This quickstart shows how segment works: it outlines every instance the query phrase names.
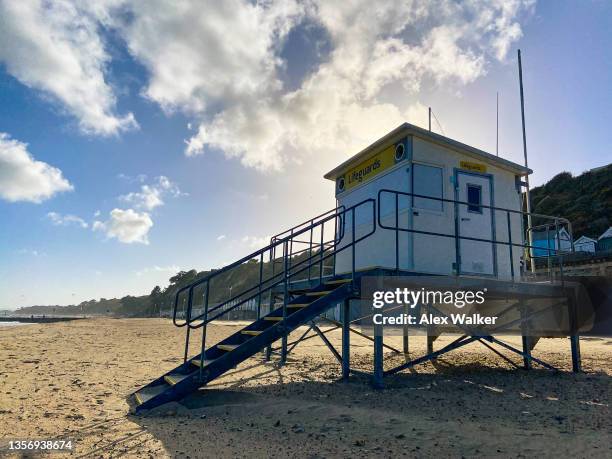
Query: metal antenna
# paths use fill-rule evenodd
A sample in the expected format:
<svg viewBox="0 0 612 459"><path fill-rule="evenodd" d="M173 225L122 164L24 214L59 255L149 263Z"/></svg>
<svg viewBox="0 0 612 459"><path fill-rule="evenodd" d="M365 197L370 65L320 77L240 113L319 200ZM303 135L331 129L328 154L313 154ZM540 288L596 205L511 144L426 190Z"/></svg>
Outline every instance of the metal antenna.
<svg viewBox="0 0 612 459"><path fill-rule="evenodd" d="M443 135L446 135L444 130L442 126L434 112L430 108L430 113L434 118L440 129ZM430 127L431 125L431 120L430 122ZM431 126L430 129L431 131Z"/></svg>
<svg viewBox="0 0 612 459"><path fill-rule="evenodd" d="M526 138L524 103L524 97L522 73L521 51L518 48L518 62L519 76L520 92L521 110L522 126L523 144L525 167L528 168L528 162ZM533 238L531 228L532 228L531 205L530 197L529 176L528 172L525 173L525 181L526 191L525 195L528 226L528 237L529 245L532 246ZM531 269L532 273L535 273L535 265L533 257L533 250L531 247L529 250L531 261Z"/></svg>

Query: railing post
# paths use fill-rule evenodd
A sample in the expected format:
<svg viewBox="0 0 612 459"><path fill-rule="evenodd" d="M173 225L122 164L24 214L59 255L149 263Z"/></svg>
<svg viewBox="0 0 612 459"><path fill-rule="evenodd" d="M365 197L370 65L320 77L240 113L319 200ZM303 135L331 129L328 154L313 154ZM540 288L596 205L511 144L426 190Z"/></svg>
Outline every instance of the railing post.
<svg viewBox="0 0 612 459"><path fill-rule="evenodd" d="M187 360L188 356L189 343L190 337L190 331L191 327L190 326L191 312L193 293L193 287L190 287L188 291L188 301L186 311L186 317L185 317L187 329L186 334L186 338L184 354L184 364Z"/></svg>
<svg viewBox="0 0 612 459"><path fill-rule="evenodd" d="M545 227L546 228L547 240L547 264L549 275L550 281L553 282L554 280L554 269L552 268L551 251L549 223L547 223ZM536 258L532 257L532 261L533 262L535 267L535 259ZM554 243L553 245L553 250L554 248ZM535 272L535 269L532 271Z"/></svg>
<svg viewBox="0 0 612 459"><path fill-rule="evenodd" d="M351 279L354 284L355 276L355 265L356 267L355 256L356 252L355 251L355 226L356 228L355 221L355 207L351 207L352 213L351 217L352 233L352 245L351 249L352 255L352 264Z"/></svg>
<svg viewBox="0 0 612 459"><path fill-rule="evenodd" d="M459 276L461 272L461 262L459 232L459 215L458 208L459 204L455 201L454 206L454 223L455 229L454 233L455 237L455 270L456 276Z"/></svg>
<svg viewBox="0 0 612 459"><path fill-rule="evenodd" d="M261 313L262 288L263 271L263 267L264 253L262 250L260 257L259 264L259 276L258 293L257 314L257 319L260 319Z"/></svg>
<svg viewBox="0 0 612 459"><path fill-rule="evenodd" d="M409 325L404 323L403 328L403 338L402 342L403 346L403 351L405 362L409 362ZM404 313L407 317L410 313L410 307L407 302L404 306Z"/></svg>
<svg viewBox="0 0 612 459"><path fill-rule="evenodd" d="M310 232L309 230L310 236L309 249L309 253L308 278L309 283L311 280L312 257L313 237L313 226L314 220L313 218L310 222Z"/></svg>
<svg viewBox="0 0 612 459"><path fill-rule="evenodd" d="M398 193L395 193L395 249L396 269L399 273L399 205L398 200L399 202L399 197Z"/></svg>
<svg viewBox="0 0 612 459"><path fill-rule="evenodd" d="M509 247L510 264L511 278L514 283L515 277L513 259L513 246L512 242L511 225L510 212L508 211L506 212L507 218L508 239Z"/></svg>
<svg viewBox="0 0 612 459"><path fill-rule="evenodd" d="M285 321L287 316L288 288L288 241L286 240L283 245L284 263L284 293L283 297L282 318L282 328L281 356L280 363L283 364L286 362L287 352L287 338L286 325Z"/></svg>
<svg viewBox="0 0 612 459"><path fill-rule="evenodd" d="M324 244L324 222L322 222L321 227L320 248L320 252L319 271L320 269L319 278L319 284L323 283L322 282L323 272L323 266Z"/></svg>
<svg viewBox="0 0 612 459"><path fill-rule="evenodd" d="M293 234L294 230L292 229L291 229L290 233L290 237L289 241L290 241L288 248L289 246L289 252L288 250L289 258L289 268L291 268L291 256L293 253Z"/></svg>
<svg viewBox="0 0 612 459"><path fill-rule="evenodd" d="M203 368L205 363L206 357L206 339L207 331L208 315L210 280L206 281L206 288L203 300L204 312L202 331L202 338L200 359L199 376L200 380L204 379L203 378Z"/></svg>
<svg viewBox="0 0 612 459"><path fill-rule="evenodd" d="M334 226L334 239L333 246L332 267L332 271L331 275L333 276L335 275L336 253L337 249L338 227L338 217L337 213L336 213L333 220Z"/></svg>
<svg viewBox="0 0 612 459"><path fill-rule="evenodd" d="M270 248L270 263L272 267L271 275L272 283L274 286L275 278L275 265L276 239L274 239ZM268 314L273 310L274 296L274 289L272 285L269 290L269 301ZM266 348L264 353L265 357L265 361L270 361L272 350L272 346L268 345Z"/></svg>
<svg viewBox="0 0 612 459"><path fill-rule="evenodd" d="M558 219L555 218L555 228L557 240L557 247L558 251L557 255L559 266L559 274L561 281L561 285L563 288L564 284L563 259L563 257L561 249L561 243L559 229L559 224Z"/></svg>

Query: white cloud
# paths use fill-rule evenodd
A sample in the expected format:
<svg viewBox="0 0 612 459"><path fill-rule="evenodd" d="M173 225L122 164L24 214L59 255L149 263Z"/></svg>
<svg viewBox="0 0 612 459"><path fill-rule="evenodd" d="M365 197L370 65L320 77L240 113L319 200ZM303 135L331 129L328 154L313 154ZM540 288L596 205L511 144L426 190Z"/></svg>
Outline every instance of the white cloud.
<svg viewBox="0 0 612 459"><path fill-rule="evenodd" d="M517 18L532 6L532 1L494 2L475 1L460 3L442 1L432 2L393 1L376 4L364 0L349 2L316 2L305 14L309 19L322 25L329 34L332 48L329 59L319 64L315 71L294 91L285 91L279 86L251 86L249 91L232 91L232 98L225 98L223 107L201 121L197 133L187 141L186 155L202 154L208 147L220 150L228 157L240 159L244 165L263 170L279 170L289 161L302 162L311 151L323 155L332 155L362 147L386 131L411 118L419 104L418 93L424 84L462 87L486 73L487 62L493 59L504 59L510 45L521 36ZM402 86L404 94L400 103L383 102L380 97L384 89L393 84ZM192 94L188 105L179 97L173 99L174 104L186 110L196 102L203 106L212 95L204 91ZM278 59L278 47L269 46L266 53L257 54L260 66ZM274 36L278 22L264 22L263 36ZM156 72L163 73L164 61L159 59ZM216 41L210 40L207 53L213 53ZM248 48L248 43L237 40L232 44ZM199 78L209 79L203 65ZM170 41L162 38L163 32L157 36L157 43ZM292 21L285 18L286 27L291 27ZM232 85L232 78L223 80ZM152 22L149 27L158 30Z"/></svg>
<svg viewBox="0 0 612 459"><path fill-rule="evenodd" d="M40 91L45 95L60 103L65 110L77 118L81 130L86 133L109 136L138 126L131 112L121 116L116 113L116 98L105 78L106 68L110 59L100 35L100 29L103 23L109 21L111 7L119 5L120 1L90 2L32 0L28 1L0 0L0 61L5 63L7 71L25 85Z"/></svg>
<svg viewBox="0 0 612 459"><path fill-rule="evenodd" d="M149 210L153 209L164 204L161 198L161 193L159 189L146 185L141 186L141 192L131 192L125 195L120 196L119 199L124 202L135 205L138 208Z"/></svg>
<svg viewBox="0 0 612 459"><path fill-rule="evenodd" d="M115 238L121 242L127 244L136 243L149 244L148 233L153 225L150 215L146 212L140 213L132 209L123 210L115 208L110 212L108 221L94 221L92 228L95 231L101 231L105 233L108 238Z"/></svg>
<svg viewBox="0 0 612 459"><path fill-rule="evenodd" d="M188 0L179 3L156 0L147 2L132 2L133 20L121 29L132 55L145 65L150 74L150 81L144 92L146 97L158 103L168 112L178 109L194 113L203 112L210 104L274 90L281 86L275 71L280 61L273 51L275 45L289 30L302 13L302 8L294 0L282 0L271 2L249 2L241 0L215 1Z"/></svg>
<svg viewBox="0 0 612 459"><path fill-rule="evenodd" d="M147 179L147 175L145 174L139 174L135 176L131 176L123 173L119 173L118 175L117 173L117 178L125 181L131 183L137 183L135 182L144 183Z"/></svg>
<svg viewBox="0 0 612 459"><path fill-rule="evenodd" d="M59 226L63 226L76 225L82 228L88 228L89 224L79 217L74 215L68 214L64 215L54 212L47 213L47 217L54 225Z"/></svg>
<svg viewBox="0 0 612 459"><path fill-rule="evenodd" d="M218 242L219 241L226 239L226 235L222 234L223 235L220 235L216 238Z"/></svg>
<svg viewBox="0 0 612 459"><path fill-rule="evenodd" d="M242 237L241 242L246 245L250 248L257 249L263 248L269 245L271 237L269 236L258 237L256 236L247 236Z"/></svg>
<svg viewBox="0 0 612 459"><path fill-rule="evenodd" d="M0 132L0 197L10 202L27 201L38 203L50 198L57 193L72 190L73 186L64 178L60 170L44 162L35 160L27 149L27 144L11 139L8 134Z"/></svg>
<svg viewBox="0 0 612 459"><path fill-rule="evenodd" d="M131 192L125 195L120 196L119 199L124 202L131 204L140 209L144 209L149 211L164 204L162 197L166 195L177 197L183 194L175 183L171 182L166 176L161 176L156 179L155 183L148 185L141 185L141 192Z"/></svg>
<svg viewBox="0 0 612 459"><path fill-rule="evenodd" d="M117 0L97 2L12 2L0 0L0 45L0 59L5 61L9 72L28 85L42 90L60 100L80 121L83 131L109 135L136 125L131 115L116 115L114 91L105 80L109 59L100 30L109 30L124 41L131 56L145 67L149 79L141 94L169 114L179 110L191 117L188 127L196 132L186 141L185 154L194 156L215 148L227 157L239 159L245 166L265 170L281 170L288 162L303 163L312 152L326 158L363 146L403 121L415 121L413 115L423 105L418 93L424 88L440 86L458 89L484 75L491 60L504 60L512 44L522 36L520 20L533 11L534 0L471 0L466 2L401 0L375 3L368 0L338 2L283 0L254 2L245 0L184 0L180 2ZM281 75L288 64L281 56L288 33L297 25L305 22L323 29L329 42L329 55L314 63L296 87L285 89ZM144 209L156 208L162 200L149 188L130 197ZM384 96L387 88L403 94L397 102Z"/></svg>

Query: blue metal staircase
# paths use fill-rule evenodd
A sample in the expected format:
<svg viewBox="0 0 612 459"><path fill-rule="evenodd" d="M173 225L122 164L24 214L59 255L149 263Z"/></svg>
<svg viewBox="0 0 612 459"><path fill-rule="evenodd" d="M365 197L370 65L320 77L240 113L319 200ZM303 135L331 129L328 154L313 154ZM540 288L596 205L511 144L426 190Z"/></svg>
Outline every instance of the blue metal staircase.
<svg viewBox="0 0 612 459"><path fill-rule="evenodd" d="M276 309L206 350L203 354L198 354L139 390L134 395L137 410L148 409L170 401L177 400L220 376L298 327L314 319L327 310L350 296L352 292L352 283L350 279L333 279L332 284L325 284L298 297L287 305L286 316L283 321L283 307Z"/></svg>
<svg viewBox="0 0 612 459"><path fill-rule="evenodd" d="M269 349L266 356L270 356L271 344L282 339L281 364L285 362L287 351L287 336L299 326L313 322L328 310L356 295L355 268L355 246L375 232L375 200L368 199L350 208L336 208L272 238L268 246L198 280L176 292L173 319L176 327L186 327L186 337L183 363L132 394L129 401L135 412L156 407L164 403L178 400L217 378L259 352ZM206 332L208 324L247 303L257 301L257 319L237 332L212 346L206 348ZM226 285L218 285L222 275L254 261L258 263L259 277L239 292L226 298L213 306L209 300L216 289L226 289ZM337 254L344 251L352 255L352 272L335 276L333 262ZM355 228L355 213L365 211L371 214L372 229L362 230L357 238ZM202 328L201 350L197 355L189 356L190 331ZM197 289L201 289L202 305L201 312L194 314L194 305ZM265 298L269 303L269 313L261 314ZM182 297L184 307L184 318L178 317ZM350 237L346 233L347 220L350 227Z"/></svg>

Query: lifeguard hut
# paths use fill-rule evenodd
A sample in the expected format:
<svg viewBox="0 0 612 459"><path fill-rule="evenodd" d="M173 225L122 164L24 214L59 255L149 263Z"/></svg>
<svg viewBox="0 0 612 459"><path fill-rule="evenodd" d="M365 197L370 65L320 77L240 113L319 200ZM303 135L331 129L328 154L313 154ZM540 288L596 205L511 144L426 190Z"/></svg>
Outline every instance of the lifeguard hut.
<svg viewBox="0 0 612 459"><path fill-rule="evenodd" d="M494 241L507 241L510 233L515 234L515 242L522 243L521 183L523 177L532 171L520 165L410 124L405 123L326 174L325 179L334 180L338 207L348 208L369 197L378 201L379 230L361 244L356 262L359 271L374 267L391 268L432 274L489 276L501 279L509 279L520 270L522 249L514 245L511 258L507 248ZM350 271L349 254L344 253L336 259L336 273ZM361 211L356 217L356 231L361 232L369 225L367 212ZM395 227L400 227L399 241L396 246Z"/></svg>
<svg viewBox="0 0 612 459"><path fill-rule="evenodd" d="M579 330L597 311L582 306L590 299L580 280L563 278L563 252L547 249L545 256L557 264L548 279L533 278L524 265L535 247L529 244L530 228L525 228L527 214L522 211L521 198L524 177L532 171L523 166L418 127L405 123L324 175L335 182L336 207L272 237L269 244L231 264L208 274L176 292L172 323L186 331L183 363L134 393L130 399L136 412L178 399L203 386L263 350L266 361L277 355L282 365L290 352L305 339L320 337L341 366L343 379L364 372L351 367L350 335L355 333L373 342L372 381L379 388L385 375L390 375L435 358L445 353L477 341L518 355L526 369L535 364L555 369L531 353L539 338L528 330L544 314L564 323L555 336L570 336L573 370L580 371ZM487 307L502 305L506 322L484 335L464 326L456 340L435 351L433 341L446 329L428 330L428 350L425 356L409 359L407 331L402 351L385 342L382 329L372 337L355 328L355 305L361 303L363 279L380 278L411 278L439 287L472 289L487 284ZM246 305L252 305L257 316L254 321L216 344L207 343L207 325ZM531 214L541 229L567 232L571 241L571 225L566 219ZM522 337L521 349L505 343L493 335L512 329ZM405 362L383 371L384 349L405 356ZM339 328L342 333L342 350L336 350L325 334ZM241 289L227 289L226 278L238 275L246 279ZM190 345L190 335L200 329L202 338L195 351ZM321 329L323 322L331 324L331 328ZM339 317L328 313L339 309ZM436 304L429 304L430 311L435 311ZM495 349L498 356L511 360Z"/></svg>

